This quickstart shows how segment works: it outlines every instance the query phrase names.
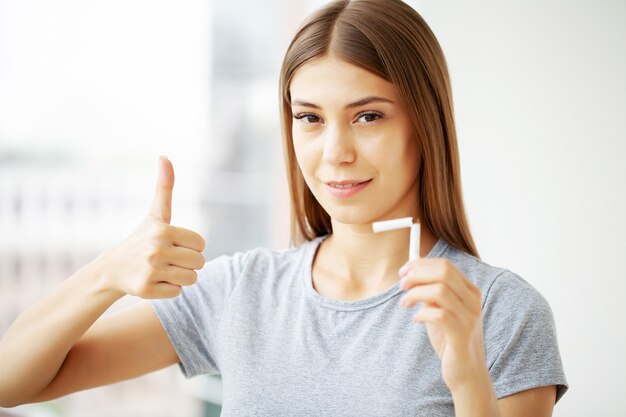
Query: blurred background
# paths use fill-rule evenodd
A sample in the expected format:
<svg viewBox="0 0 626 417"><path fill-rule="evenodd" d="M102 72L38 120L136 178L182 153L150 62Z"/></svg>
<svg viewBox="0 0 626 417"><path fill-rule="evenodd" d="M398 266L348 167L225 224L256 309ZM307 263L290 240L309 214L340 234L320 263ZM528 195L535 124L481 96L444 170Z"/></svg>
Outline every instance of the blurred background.
<svg viewBox="0 0 626 417"><path fill-rule="evenodd" d="M0 336L21 312L107 248L124 240L138 225L149 209L155 187L158 155L167 154L176 169L172 224L195 230L206 238L206 259L262 246L285 249L289 241L289 200L283 166L278 107L278 73L284 51L303 18L326 1L298 0L180 1L130 0L86 1L0 0ZM520 274L548 299L555 315L562 357L571 389L555 408L555 417L626 416L626 309L622 300L626 289L626 220L626 130L623 119L626 114L626 1L462 1L408 1L422 14L438 38L447 57L453 88L465 201L470 223L482 260ZM48 417L146 416L191 417L219 415L221 396L220 376L203 376L185 380L176 366L134 380L71 395L58 400L5 410L0 413ZM109 310L124 308L138 300L127 296Z"/></svg>

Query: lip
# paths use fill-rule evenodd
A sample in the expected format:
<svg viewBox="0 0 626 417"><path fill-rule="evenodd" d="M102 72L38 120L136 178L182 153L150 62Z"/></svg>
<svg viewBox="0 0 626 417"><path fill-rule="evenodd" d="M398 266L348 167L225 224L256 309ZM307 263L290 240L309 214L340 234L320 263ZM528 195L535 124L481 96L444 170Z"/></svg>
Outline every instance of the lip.
<svg viewBox="0 0 626 417"><path fill-rule="evenodd" d="M363 182L350 188L344 188L342 189L333 187L331 184L339 184L341 185L346 184L350 184L359 182L358 180L338 181L332 181L325 183L325 187L328 192L335 197L340 198L347 198L352 196L356 194L364 189L371 183L371 179Z"/></svg>

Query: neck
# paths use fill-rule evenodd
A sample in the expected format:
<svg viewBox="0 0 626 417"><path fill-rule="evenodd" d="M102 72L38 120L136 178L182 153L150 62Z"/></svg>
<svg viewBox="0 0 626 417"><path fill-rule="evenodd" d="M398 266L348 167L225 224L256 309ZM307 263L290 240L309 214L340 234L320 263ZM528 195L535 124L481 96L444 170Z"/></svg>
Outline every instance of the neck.
<svg viewBox="0 0 626 417"><path fill-rule="evenodd" d="M332 265L331 269L322 267L325 273L333 276L337 283L355 291L361 290L385 288L399 280L398 269L408 261L409 243L409 229L401 229L379 233L373 233L371 224L352 225L333 222L333 234L323 241L319 251L328 254L327 258L333 262L323 264ZM420 257L426 256L437 240L429 229L422 224L420 236Z"/></svg>

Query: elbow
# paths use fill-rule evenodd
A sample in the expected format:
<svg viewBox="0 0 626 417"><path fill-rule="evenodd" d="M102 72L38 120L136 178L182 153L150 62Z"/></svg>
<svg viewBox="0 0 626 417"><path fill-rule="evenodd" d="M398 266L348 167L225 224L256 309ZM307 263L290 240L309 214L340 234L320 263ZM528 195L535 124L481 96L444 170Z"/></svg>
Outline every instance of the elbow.
<svg viewBox="0 0 626 417"><path fill-rule="evenodd" d="M3 397L0 397L0 408L12 408L21 405L25 404L23 403L11 400L11 399Z"/></svg>
<svg viewBox="0 0 626 417"><path fill-rule="evenodd" d="M10 395L6 395L2 387L0 385L0 408L12 408L23 405L28 404L34 402L23 399L20 399ZM2 414L0 411L0 415Z"/></svg>
<svg viewBox="0 0 626 417"><path fill-rule="evenodd" d="M11 408L29 403L22 398L21 400L14 390L11 390L11 385L0 380L0 408Z"/></svg>
<svg viewBox="0 0 626 417"><path fill-rule="evenodd" d="M2 392L2 388L0 388L0 408L12 408L23 405L30 404L43 401L44 400L39 400L35 397L31 397L30 399L21 398L17 398L14 396L6 395ZM3 415L0 410L0 416Z"/></svg>

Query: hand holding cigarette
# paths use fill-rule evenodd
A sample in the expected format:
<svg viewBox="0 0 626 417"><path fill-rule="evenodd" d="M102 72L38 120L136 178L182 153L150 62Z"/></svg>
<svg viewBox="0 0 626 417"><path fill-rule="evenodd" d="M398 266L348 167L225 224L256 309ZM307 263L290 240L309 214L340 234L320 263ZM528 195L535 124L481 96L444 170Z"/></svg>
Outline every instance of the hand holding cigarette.
<svg viewBox="0 0 626 417"><path fill-rule="evenodd" d="M373 229L375 233L402 228L411 228L409 261L400 269L400 289L406 292L398 303L405 308L414 308L418 302L422 305L413 317L413 322L426 324L430 341L442 364L442 374L447 385L452 390L464 385L473 383L477 376L477 370L484 371L485 361L482 320L482 297L480 289L469 280L465 276L452 262L445 258L419 258L420 224L412 224L412 218L407 217L386 221L373 223Z"/></svg>

